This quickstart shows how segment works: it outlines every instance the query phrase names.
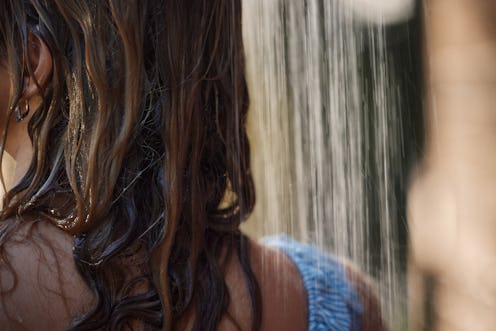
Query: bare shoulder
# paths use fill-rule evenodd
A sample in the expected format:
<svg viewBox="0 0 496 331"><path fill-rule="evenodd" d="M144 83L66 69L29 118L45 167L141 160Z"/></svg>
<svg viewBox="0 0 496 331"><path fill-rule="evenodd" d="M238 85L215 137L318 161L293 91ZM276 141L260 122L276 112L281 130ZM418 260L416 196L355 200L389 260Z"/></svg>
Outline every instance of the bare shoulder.
<svg viewBox="0 0 496 331"><path fill-rule="evenodd" d="M351 264L345 264L346 273L349 280L359 297L363 308L361 320L360 322L361 330L366 331L386 331L387 329L386 325L383 319L379 299L372 280L362 273L356 267Z"/></svg>
<svg viewBox="0 0 496 331"><path fill-rule="evenodd" d="M306 292L300 274L296 267L285 254L249 239L249 257L251 266L260 288L262 309L262 331L282 330L289 331L298 331L307 330L307 301ZM236 254L232 254L226 266L224 275L230 298L230 303L226 316L221 320L217 331L229 331L237 329L250 330L252 325L251 296L246 284L246 279ZM192 330L194 312L189 312L178 321L176 326L176 330Z"/></svg>
<svg viewBox="0 0 496 331"><path fill-rule="evenodd" d="M256 245L258 252L254 254L258 259L259 267L256 262L252 266L257 270L263 275L264 279L261 283L262 292L266 293L272 297L264 299L264 314L274 316L280 320L286 320L289 325L282 325L269 318L270 323L276 323L278 327L268 329L306 330L308 321L308 306L306 289L303 284L302 277L293 262L283 253L264 246ZM355 289L362 308L359 319L360 330L375 331L386 331L387 327L383 319L379 299L373 281L351 264L335 260L345 268L347 282ZM317 254L313 250L309 250L309 254ZM288 306L280 306L286 304Z"/></svg>
<svg viewBox="0 0 496 331"><path fill-rule="evenodd" d="M306 290L301 276L297 268L287 255L280 251L261 244L252 240L251 248L251 254L252 266L257 277L261 289L263 310L262 327L263 330L306 330L308 325L308 306Z"/></svg>
<svg viewBox="0 0 496 331"><path fill-rule="evenodd" d="M0 286L1 290L0 307L0 325L7 326L9 330L65 330L73 318L83 312L91 303L91 294L77 270L72 256L73 238L47 221L38 221L20 225L10 237L1 249L2 260L0 262Z"/></svg>

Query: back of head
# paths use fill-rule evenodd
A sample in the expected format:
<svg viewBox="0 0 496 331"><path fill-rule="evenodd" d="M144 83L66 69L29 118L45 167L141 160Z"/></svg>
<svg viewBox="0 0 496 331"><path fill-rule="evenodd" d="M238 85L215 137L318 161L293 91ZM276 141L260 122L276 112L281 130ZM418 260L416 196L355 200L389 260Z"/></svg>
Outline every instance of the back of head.
<svg viewBox="0 0 496 331"><path fill-rule="evenodd" d="M241 5L239 0L6 0L0 2L0 54L11 75L13 90L10 102L10 114L23 95L23 82L33 74L29 64L29 35L34 34L45 42L53 58L53 69L48 84L39 87L42 102L29 121L28 128L33 147L33 155L27 174L6 194L0 218L4 224L0 238L5 238L21 222L42 217L75 236L74 257L79 270L94 292L97 300L95 308L73 324L71 330L120 329L130 320L137 319L152 327L169 329L187 308L194 306L197 312L194 329L213 330L225 312L229 299L221 268L223 253L233 251L238 254L251 289L254 308L254 327L258 324L256 284L247 260L247 247L238 227L253 209L255 196L250 170L249 147L244 127L248 103L241 35Z"/></svg>

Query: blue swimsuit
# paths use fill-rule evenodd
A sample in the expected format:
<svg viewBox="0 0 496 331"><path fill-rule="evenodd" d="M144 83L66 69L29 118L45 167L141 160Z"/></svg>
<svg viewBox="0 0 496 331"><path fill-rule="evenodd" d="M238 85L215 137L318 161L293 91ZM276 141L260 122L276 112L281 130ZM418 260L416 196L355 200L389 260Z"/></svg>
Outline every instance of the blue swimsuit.
<svg viewBox="0 0 496 331"><path fill-rule="evenodd" d="M360 320L362 312L362 306L358 296L347 278L345 269L333 256L324 253L314 246L307 244L303 244L284 236L263 238L263 243L282 251L290 258L297 267L300 273L307 292L308 304L308 331L327 330L336 331L356 331L360 329Z"/></svg>

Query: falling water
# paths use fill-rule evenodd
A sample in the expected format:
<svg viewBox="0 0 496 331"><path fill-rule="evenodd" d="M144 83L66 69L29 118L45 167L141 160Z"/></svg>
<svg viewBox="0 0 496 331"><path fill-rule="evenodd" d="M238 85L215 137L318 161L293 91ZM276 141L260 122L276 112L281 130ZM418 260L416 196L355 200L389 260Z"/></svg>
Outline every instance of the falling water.
<svg viewBox="0 0 496 331"><path fill-rule="evenodd" d="M404 269L398 262L403 258L398 255L398 217L396 187L402 146L391 142L400 141L402 132L399 108L399 95L388 63L383 18L379 12L374 20L359 15L352 1L308 0L244 0L244 34L249 86L251 95L251 117L249 122L253 151L253 159L258 198L255 214L247 229L258 236L275 233L287 233L300 240L314 243L323 249L350 260L375 279L382 302L384 315L393 330L405 330Z"/></svg>

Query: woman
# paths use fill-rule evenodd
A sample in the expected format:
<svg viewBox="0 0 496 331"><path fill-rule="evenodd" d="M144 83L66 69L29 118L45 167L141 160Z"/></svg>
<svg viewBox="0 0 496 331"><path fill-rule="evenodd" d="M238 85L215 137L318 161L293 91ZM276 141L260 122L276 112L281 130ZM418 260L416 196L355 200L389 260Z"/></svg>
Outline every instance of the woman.
<svg viewBox="0 0 496 331"><path fill-rule="evenodd" d="M286 254L250 241L238 228L254 207L255 195L250 170L249 147L244 126L248 104L241 36L241 5L239 0L108 0L7 0L0 2L0 112L3 135L3 150L15 158L14 185L5 194L1 216L1 304L0 325L7 330L146 330L150 329L177 330L302 330L315 328L339 330L358 328L371 330L382 328L377 305L358 276L347 277L341 265L309 247L281 238L276 243ZM316 267L325 262L329 270Z"/></svg>

